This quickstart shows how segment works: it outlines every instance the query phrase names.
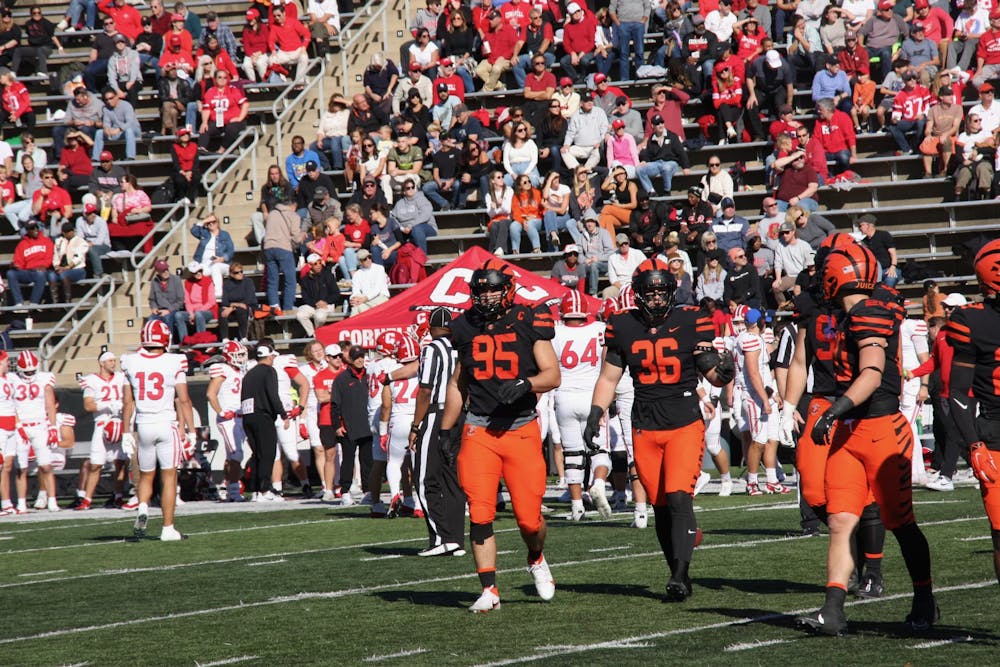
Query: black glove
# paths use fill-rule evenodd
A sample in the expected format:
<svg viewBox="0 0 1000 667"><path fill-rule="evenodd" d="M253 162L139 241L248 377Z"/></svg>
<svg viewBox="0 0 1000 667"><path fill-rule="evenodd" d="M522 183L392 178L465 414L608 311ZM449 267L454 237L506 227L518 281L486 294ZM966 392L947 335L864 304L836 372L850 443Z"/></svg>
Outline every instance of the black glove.
<svg viewBox="0 0 1000 667"><path fill-rule="evenodd" d="M583 437L585 446L590 453L597 453L600 449L600 445L596 441L600 432L600 423L605 411L598 406L592 405L587 421Z"/></svg>
<svg viewBox="0 0 1000 667"><path fill-rule="evenodd" d="M735 361L732 356L728 351L723 351L719 356L719 360L715 367L716 376L719 381L727 384L735 379L736 370Z"/></svg>
<svg viewBox="0 0 1000 667"><path fill-rule="evenodd" d="M695 366L702 375L707 376L709 372L715 371L716 376L719 386L727 384L733 380L735 376L735 362L728 351L719 352L714 349L703 348L701 352L695 356Z"/></svg>
<svg viewBox="0 0 1000 667"><path fill-rule="evenodd" d="M837 399L835 403L823 413L815 423L811 431L811 436L815 444L819 445L828 446L832 443L833 432L836 421L854 407L854 403L848 397L844 396Z"/></svg>
<svg viewBox="0 0 1000 667"><path fill-rule="evenodd" d="M512 404L516 402L525 395L531 391L531 384L527 379L521 378L508 381L500 385L498 392L498 399L505 404Z"/></svg>
<svg viewBox="0 0 1000 667"><path fill-rule="evenodd" d="M616 400L615 402L613 400L608 409L608 415L609 419L613 418L617 416L619 412Z"/></svg>
<svg viewBox="0 0 1000 667"><path fill-rule="evenodd" d="M440 429L438 435L438 442L439 450L446 463L450 466L454 466L460 447L460 440L457 438L452 438L452 429Z"/></svg>

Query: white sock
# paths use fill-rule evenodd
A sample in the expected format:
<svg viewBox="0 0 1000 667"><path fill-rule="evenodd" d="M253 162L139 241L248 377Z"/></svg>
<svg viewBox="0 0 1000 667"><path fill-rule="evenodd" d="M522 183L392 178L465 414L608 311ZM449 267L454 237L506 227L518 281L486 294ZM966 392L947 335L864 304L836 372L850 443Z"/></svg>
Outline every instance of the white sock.
<svg viewBox="0 0 1000 667"><path fill-rule="evenodd" d="M139 514L148 514L148 504L144 502L140 502L138 506L137 510Z"/></svg>
<svg viewBox="0 0 1000 667"><path fill-rule="evenodd" d="M571 500L571 510L574 512L583 512L584 508L583 499L577 500Z"/></svg>
<svg viewBox="0 0 1000 667"><path fill-rule="evenodd" d="M634 509L634 513L639 514L646 514L647 510L647 506L646 503L640 503L636 502Z"/></svg>
<svg viewBox="0 0 1000 667"><path fill-rule="evenodd" d="M605 479L597 478L592 482L591 488L597 487L603 489L606 487Z"/></svg>
<svg viewBox="0 0 1000 667"><path fill-rule="evenodd" d="M19 500L17 505L17 509L22 510L26 510L26 500L21 499L23 500Z"/></svg>
<svg viewBox="0 0 1000 667"><path fill-rule="evenodd" d="M757 484L758 482L758 474L756 473L747 473L747 478L748 476L747 483L750 484Z"/></svg>
<svg viewBox="0 0 1000 667"><path fill-rule="evenodd" d="M85 489L76 489L76 494L78 498L87 498ZM116 498L120 496L120 494L116 494Z"/></svg>
<svg viewBox="0 0 1000 667"><path fill-rule="evenodd" d="M724 481L731 481L731 475L729 471L721 475L721 480Z"/></svg>
<svg viewBox="0 0 1000 667"><path fill-rule="evenodd" d="M772 484L778 484L777 472L777 468L765 468L766 473L767 483Z"/></svg>
<svg viewBox="0 0 1000 667"><path fill-rule="evenodd" d="M277 482L272 482L272 487L274 491L280 493L282 490L283 486L283 482L279 481Z"/></svg>

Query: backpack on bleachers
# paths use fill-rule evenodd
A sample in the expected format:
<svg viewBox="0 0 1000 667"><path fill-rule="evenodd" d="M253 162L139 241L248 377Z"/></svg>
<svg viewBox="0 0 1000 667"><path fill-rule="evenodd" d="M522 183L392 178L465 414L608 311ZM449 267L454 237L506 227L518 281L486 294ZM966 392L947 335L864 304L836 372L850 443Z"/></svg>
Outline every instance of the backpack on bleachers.
<svg viewBox="0 0 1000 667"><path fill-rule="evenodd" d="M168 178L153 190L150 196L150 200L153 205L172 204L175 200L175 193L172 178Z"/></svg>

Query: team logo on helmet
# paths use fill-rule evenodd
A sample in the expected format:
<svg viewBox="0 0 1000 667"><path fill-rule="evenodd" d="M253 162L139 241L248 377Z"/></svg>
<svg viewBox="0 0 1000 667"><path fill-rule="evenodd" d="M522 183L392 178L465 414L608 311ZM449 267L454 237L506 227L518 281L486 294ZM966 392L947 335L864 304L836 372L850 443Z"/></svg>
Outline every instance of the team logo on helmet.
<svg viewBox="0 0 1000 667"><path fill-rule="evenodd" d="M140 345L144 348L168 348L171 343L171 333L169 327L163 322L159 320L149 320L143 326L140 336Z"/></svg>
<svg viewBox="0 0 1000 667"><path fill-rule="evenodd" d="M123 425L121 419L114 418L106 421L102 429L104 439L107 447L115 447L121 442L123 433Z"/></svg>
<svg viewBox="0 0 1000 667"><path fill-rule="evenodd" d="M39 360L37 356L33 351L25 350L20 352L16 362L16 371L20 376L25 377L32 376L37 372L39 365Z"/></svg>
<svg viewBox="0 0 1000 667"><path fill-rule="evenodd" d="M405 364L413 361L419 358L419 347L416 340L409 336L400 336L397 342L393 355L399 363Z"/></svg>
<svg viewBox="0 0 1000 667"><path fill-rule="evenodd" d="M985 296L994 296L1000 294L1000 238L986 244L977 254L974 261L975 272L982 292Z"/></svg>
<svg viewBox="0 0 1000 667"><path fill-rule="evenodd" d="M832 302L835 298L848 292L872 292L878 282L878 263L871 251L861 245L855 244L832 250L826 258L823 277L823 295L826 300Z"/></svg>
<svg viewBox="0 0 1000 667"><path fill-rule="evenodd" d="M393 356L399 339L403 336L397 331L392 330L381 333L377 338L374 348L377 352L385 357L389 357Z"/></svg>
<svg viewBox="0 0 1000 667"><path fill-rule="evenodd" d="M561 319L584 319L588 316L583 297L578 290L571 289L561 298L559 307Z"/></svg>
<svg viewBox="0 0 1000 667"><path fill-rule="evenodd" d="M234 340L228 340L224 345L222 351L223 356L230 365L237 368L243 368L247 362L248 354L246 347L239 342Z"/></svg>
<svg viewBox="0 0 1000 667"><path fill-rule="evenodd" d="M670 272L667 263L655 258L646 260L639 265L632 276L632 286L636 306L642 311L649 323L655 323L663 320L668 314L674 303L677 284L676 279Z"/></svg>
<svg viewBox="0 0 1000 667"><path fill-rule="evenodd" d="M489 319L498 319L513 306L516 287L513 274L508 265L498 260L492 259L486 261L483 266L473 272L470 282L470 289L473 309L477 310L480 314Z"/></svg>

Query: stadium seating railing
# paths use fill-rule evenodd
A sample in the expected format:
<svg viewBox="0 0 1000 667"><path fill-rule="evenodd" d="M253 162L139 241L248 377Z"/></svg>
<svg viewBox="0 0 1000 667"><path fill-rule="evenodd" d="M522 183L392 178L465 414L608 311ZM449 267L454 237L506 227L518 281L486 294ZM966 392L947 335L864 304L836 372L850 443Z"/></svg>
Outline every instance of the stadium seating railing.
<svg viewBox="0 0 1000 667"><path fill-rule="evenodd" d="M302 108L301 103L313 88L317 89L321 107L325 104L323 100L324 94L324 81L326 70L326 60L321 58L314 58L308 62L306 78L307 82L300 88L296 86L290 86L286 88L273 100L271 107L271 114L275 120L275 146L279 148L284 146L282 126L285 120L292 111Z"/></svg>
<svg viewBox="0 0 1000 667"><path fill-rule="evenodd" d="M202 174L202 185L206 193L208 211L213 211L215 192L241 164L244 159L249 155L251 161L250 174L252 181L252 192L256 193L258 186L258 177L256 149L260 139L260 133L256 127L250 127L240 134L234 142ZM235 159L226 160L231 157Z"/></svg>
<svg viewBox="0 0 1000 667"><path fill-rule="evenodd" d="M115 288L115 281L113 275L104 275L94 283L84 296L78 300L74 304L40 341L38 347L43 367L48 372L51 360L57 359L60 351L95 315L105 308L108 325L108 339L112 341L113 335L112 299Z"/></svg>
<svg viewBox="0 0 1000 667"><path fill-rule="evenodd" d="M375 21L381 21L381 43L384 48L388 45L388 33L387 12L389 4L388 0L381 0L381 2L374 1L359 9L347 24L343 26L340 34L341 84L343 95L350 100L352 88L356 91L358 82L352 81L349 75L348 55L351 50L360 40L365 39L370 41L373 34L371 29ZM407 0L405 18L409 19L409 4ZM325 101L321 92L320 96L321 106L325 107ZM345 41L344 37L353 33Z"/></svg>
<svg viewBox="0 0 1000 667"><path fill-rule="evenodd" d="M191 211L188 206L178 202L172 207L156 222L152 228L133 248L128 259L129 264L134 272L133 280L136 317L141 321L143 305L142 292L142 276L144 271L149 268L158 254L166 248L168 244L175 241L174 237L178 230L182 231L180 241L182 248L182 256L188 256L188 232L186 224ZM147 254L143 249L146 243L154 239L157 234L164 234ZM129 281L126 267L123 265L123 279L127 285Z"/></svg>

